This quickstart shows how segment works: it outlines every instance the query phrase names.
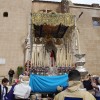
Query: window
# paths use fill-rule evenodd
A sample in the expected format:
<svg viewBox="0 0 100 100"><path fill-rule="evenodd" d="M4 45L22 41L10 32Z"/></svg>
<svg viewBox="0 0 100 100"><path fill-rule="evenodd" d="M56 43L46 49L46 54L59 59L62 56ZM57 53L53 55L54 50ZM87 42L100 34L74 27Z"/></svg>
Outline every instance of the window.
<svg viewBox="0 0 100 100"><path fill-rule="evenodd" d="M8 12L4 12L3 15L3 17L8 17Z"/></svg>
<svg viewBox="0 0 100 100"><path fill-rule="evenodd" d="M93 26L100 26L100 18L98 17L92 17L93 22Z"/></svg>

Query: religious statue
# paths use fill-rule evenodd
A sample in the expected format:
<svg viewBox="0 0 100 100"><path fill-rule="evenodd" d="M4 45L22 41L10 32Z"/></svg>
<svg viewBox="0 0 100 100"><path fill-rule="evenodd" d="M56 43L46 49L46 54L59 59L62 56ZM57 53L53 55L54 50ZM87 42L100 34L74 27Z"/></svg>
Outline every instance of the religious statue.
<svg viewBox="0 0 100 100"><path fill-rule="evenodd" d="M45 49L47 52L49 56L48 57L50 58L48 58L50 62L50 66L52 67L55 66L56 58L57 49L53 42L52 41L48 41L45 45Z"/></svg>

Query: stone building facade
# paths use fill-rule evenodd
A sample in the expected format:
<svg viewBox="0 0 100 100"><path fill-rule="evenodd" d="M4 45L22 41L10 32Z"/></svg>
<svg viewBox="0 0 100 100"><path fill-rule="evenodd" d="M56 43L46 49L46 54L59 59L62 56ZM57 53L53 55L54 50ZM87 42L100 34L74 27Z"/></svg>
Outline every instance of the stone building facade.
<svg viewBox="0 0 100 100"><path fill-rule="evenodd" d="M16 70L19 65L23 66L24 62L25 49L24 45L25 47L25 40L27 37L27 36L29 29L29 23L31 10L31 6L32 4L31 0L10 0L12 1L6 0L0 0L0 64L1 62L0 67L0 76L4 76L8 74L8 70L11 68L15 70Z"/></svg>
<svg viewBox="0 0 100 100"><path fill-rule="evenodd" d="M90 73L94 74L100 74L100 67L99 69L100 63L100 54L99 56L100 47L99 42L100 44L100 39L99 35L100 29L100 25L96 26L98 25L93 25L93 21L96 20L94 21L99 21L100 24L100 7L97 5L88 5L78 4L74 4L71 2L66 0L62 0L62 2L51 2L43 1L19 0L11 0L10 2L7 0L1 0L0 3L0 58L1 62L0 67L0 75L7 75L9 69L11 68L15 70L16 70L19 65L22 66L24 65L25 59L27 55L26 50L27 49L26 44L25 44L28 40L28 36L31 32L30 30L31 22L30 24L31 17L31 13L34 12L47 11L47 12L51 10L56 12L58 13L62 13L69 12L74 15L76 16L76 23L78 31L79 39L79 46L80 50L79 53L83 53L86 54L86 62L85 66L87 70L89 70ZM3 62L2 60L3 58Z"/></svg>
<svg viewBox="0 0 100 100"><path fill-rule="evenodd" d="M90 73L96 74L100 74L100 67L99 69L100 64L99 60L100 60L99 50L100 48L100 44L99 46L100 40L99 35L100 29L100 25L99 23L99 25L93 25L94 21L93 22L93 18L97 18L100 19L100 8L99 6L97 7L93 7L93 5L74 5L70 6L70 12L75 15L76 15L77 19L78 18L77 22L77 26L79 31L79 41L80 49L80 53L84 53L86 54L85 59L86 57L86 62L85 66ZM79 19L78 17L81 13L82 11L83 13L80 17ZM100 21L100 20L98 20L99 22L100 23Z"/></svg>

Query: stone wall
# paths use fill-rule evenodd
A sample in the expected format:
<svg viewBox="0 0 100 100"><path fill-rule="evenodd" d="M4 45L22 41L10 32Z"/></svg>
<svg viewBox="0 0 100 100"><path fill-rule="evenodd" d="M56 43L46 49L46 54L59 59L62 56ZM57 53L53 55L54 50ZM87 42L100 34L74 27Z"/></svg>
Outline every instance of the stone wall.
<svg viewBox="0 0 100 100"><path fill-rule="evenodd" d="M77 19L78 17L82 11L83 13L79 19L78 19L77 23L77 27L79 31L79 41L80 49L80 53L85 53L86 55L86 62L85 66L90 73L95 74L99 74L100 76L100 53L99 55L100 51L100 26L93 26L92 16L93 17L100 17L100 8L89 7L79 6L81 7L77 6L71 6L70 8L70 12L75 15L76 15Z"/></svg>
<svg viewBox="0 0 100 100"><path fill-rule="evenodd" d="M59 13L60 11L61 13L61 4L58 2L49 2L43 1L45 2L41 1L37 1L39 2L33 2L32 5L32 12L39 12L41 10L51 10Z"/></svg>
<svg viewBox="0 0 100 100"><path fill-rule="evenodd" d="M27 37L29 24L29 18L31 10L31 0L9 0L11 1L7 0L0 0L0 58L4 58L5 60L5 64L0 64L0 76L3 75L3 76L8 74L8 70L11 68L15 70L16 72L16 70L19 65L23 66L24 60L24 46L25 38ZM3 17L3 13L6 12L8 12L8 17Z"/></svg>

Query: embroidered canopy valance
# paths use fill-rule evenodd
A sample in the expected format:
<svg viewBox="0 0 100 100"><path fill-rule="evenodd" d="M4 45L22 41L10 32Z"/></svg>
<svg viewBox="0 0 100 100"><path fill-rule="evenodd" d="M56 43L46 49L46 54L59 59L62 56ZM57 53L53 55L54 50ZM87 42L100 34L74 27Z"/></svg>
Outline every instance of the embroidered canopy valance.
<svg viewBox="0 0 100 100"><path fill-rule="evenodd" d="M72 15L69 13L57 13L53 12L47 13L43 13L37 12L39 13L32 13L32 23L36 25L44 25L45 24L55 26L60 24L66 26L73 26L74 24L74 15Z"/></svg>

